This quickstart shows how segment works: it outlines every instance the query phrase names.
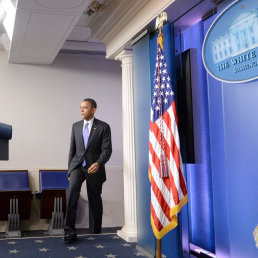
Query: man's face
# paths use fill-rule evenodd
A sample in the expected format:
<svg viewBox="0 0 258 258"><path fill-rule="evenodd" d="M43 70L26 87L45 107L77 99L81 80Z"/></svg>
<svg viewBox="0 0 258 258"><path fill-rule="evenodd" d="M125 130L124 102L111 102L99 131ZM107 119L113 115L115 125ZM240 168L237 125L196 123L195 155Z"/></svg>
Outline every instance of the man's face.
<svg viewBox="0 0 258 258"><path fill-rule="evenodd" d="M92 108L90 103L87 101L82 101L80 106L80 110L81 118L87 120L87 121L93 118L95 111L96 113L96 108Z"/></svg>

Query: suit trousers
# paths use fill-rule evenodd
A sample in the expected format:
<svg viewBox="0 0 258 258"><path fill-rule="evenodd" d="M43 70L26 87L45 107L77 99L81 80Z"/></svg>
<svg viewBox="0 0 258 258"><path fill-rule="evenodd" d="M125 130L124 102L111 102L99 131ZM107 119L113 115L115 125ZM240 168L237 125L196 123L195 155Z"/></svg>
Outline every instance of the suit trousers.
<svg viewBox="0 0 258 258"><path fill-rule="evenodd" d="M99 180L99 176L98 173L91 174L87 173L88 167L83 167L80 165L73 170L70 175L69 187L66 192L66 196L67 208L65 223L65 229L69 229L75 232L75 225L78 201L80 196L81 187L82 183L86 180L87 193L88 197L89 211L89 233L94 234L102 233L101 232L102 223L103 207L101 195L103 182Z"/></svg>

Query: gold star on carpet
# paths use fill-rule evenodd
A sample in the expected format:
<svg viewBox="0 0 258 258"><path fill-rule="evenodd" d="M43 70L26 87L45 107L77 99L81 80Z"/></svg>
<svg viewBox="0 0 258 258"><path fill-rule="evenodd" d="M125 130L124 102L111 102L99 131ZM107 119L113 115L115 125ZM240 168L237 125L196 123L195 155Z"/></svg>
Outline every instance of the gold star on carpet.
<svg viewBox="0 0 258 258"><path fill-rule="evenodd" d="M133 254L137 255L135 256L144 256L142 253L138 252Z"/></svg>
<svg viewBox="0 0 258 258"><path fill-rule="evenodd" d="M77 248L78 247L70 246L72 247L67 247L68 250L76 250Z"/></svg>
<svg viewBox="0 0 258 258"><path fill-rule="evenodd" d="M43 243L45 241L41 240L35 240L34 239L35 243Z"/></svg>
<svg viewBox="0 0 258 258"><path fill-rule="evenodd" d="M8 244L12 244L13 245L17 243L18 242L13 241L9 241L11 242L8 242Z"/></svg>
<svg viewBox="0 0 258 258"><path fill-rule="evenodd" d="M42 252L46 252L50 249L48 249L44 247L45 248L39 248L39 251Z"/></svg>
<svg viewBox="0 0 258 258"><path fill-rule="evenodd" d="M96 248L104 248L105 246L100 245L96 245Z"/></svg>
<svg viewBox="0 0 258 258"><path fill-rule="evenodd" d="M117 255L109 254L104 256L108 257L106 258L116 258Z"/></svg>
<svg viewBox="0 0 258 258"><path fill-rule="evenodd" d="M125 247L130 247L131 245L132 244L124 243L126 244L120 244Z"/></svg>
<svg viewBox="0 0 258 258"><path fill-rule="evenodd" d="M9 250L10 255L12 252L12 254L16 254L21 251L14 249L13 250Z"/></svg>

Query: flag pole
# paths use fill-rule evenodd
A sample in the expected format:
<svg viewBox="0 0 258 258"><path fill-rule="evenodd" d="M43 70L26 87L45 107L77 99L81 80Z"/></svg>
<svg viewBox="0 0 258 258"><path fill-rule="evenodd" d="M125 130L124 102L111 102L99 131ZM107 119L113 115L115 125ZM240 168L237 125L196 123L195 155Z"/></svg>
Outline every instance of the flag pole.
<svg viewBox="0 0 258 258"><path fill-rule="evenodd" d="M174 84L171 80L169 74L163 47L163 38L162 29L164 24L167 20L167 14L164 12L157 16L155 30L159 29L157 41L157 50L155 70L152 91L153 92L152 99L150 126L149 151L150 155L149 162L149 177L151 184L151 222L154 234L157 240L157 249L154 257L162 258L161 245L161 238L172 229L178 225L176 214L180 212L182 206L186 204L187 200L187 191L183 173L179 142L177 143L175 139L179 138L177 124L177 114L175 108L176 100L174 96ZM173 162L168 158L172 156ZM170 130L164 130L163 126L168 129ZM178 194L182 192L182 197ZM174 161L177 163L175 168ZM174 139L169 141L166 139Z"/></svg>
<svg viewBox="0 0 258 258"><path fill-rule="evenodd" d="M156 30L159 29L158 43L156 44L161 44L162 50L163 48L163 43L162 28L165 22L167 22L167 13L163 12L156 18L155 28ZM157 258L161 258L161 239L157 239Z"/></svg>
<svg viewBox="0 0 258 258"><path fill-rule="evenodd" d="M161 258L161 239L157 239L157 258Z"/></svg>

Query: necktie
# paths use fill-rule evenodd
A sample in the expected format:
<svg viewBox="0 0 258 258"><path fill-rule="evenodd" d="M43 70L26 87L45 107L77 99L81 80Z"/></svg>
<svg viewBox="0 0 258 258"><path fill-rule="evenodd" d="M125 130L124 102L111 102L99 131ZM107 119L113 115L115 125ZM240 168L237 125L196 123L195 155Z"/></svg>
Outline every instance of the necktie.
<svg viewBox="0 0 258 258"><path fill-rule="evenodd" d="M86 149L88 141L88 133L89 135L88 126L88 122L86 122L83 130L83 137L85 149ZM87 161L83 160L82 165L84 167L86 166L86 162Z"/></svg>

